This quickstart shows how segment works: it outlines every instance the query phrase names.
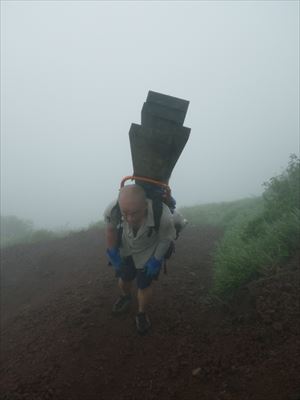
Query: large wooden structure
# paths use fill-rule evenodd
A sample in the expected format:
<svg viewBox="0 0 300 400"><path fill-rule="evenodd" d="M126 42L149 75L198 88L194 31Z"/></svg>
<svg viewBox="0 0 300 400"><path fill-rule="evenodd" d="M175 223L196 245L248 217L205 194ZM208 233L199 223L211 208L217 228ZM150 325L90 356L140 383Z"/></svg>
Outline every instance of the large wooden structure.
<svg viewBox="0 0 300 400"><path fill-rule="evenodd" d="M184 121L189 103L188 101L156 92L149 91L146 101L142 107L141 118L141 125L132 123L129 133L131 151L133 167L133 175L143 177L150 178L161 182L168 183L175 165L180 156L189 136L191 129L183 126Z"/></svg>

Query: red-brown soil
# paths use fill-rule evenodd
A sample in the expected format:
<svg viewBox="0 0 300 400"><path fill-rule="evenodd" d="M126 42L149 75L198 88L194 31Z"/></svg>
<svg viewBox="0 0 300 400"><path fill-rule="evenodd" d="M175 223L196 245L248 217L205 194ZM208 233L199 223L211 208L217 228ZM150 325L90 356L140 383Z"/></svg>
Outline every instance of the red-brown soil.
<svg viewBox="0 0 300 400"><path fill-rule="evenodd" d="M300 281L299 264L295 259L275 276L255 282L242 289L233 301L226 303L208 293L212 283L212 252L221 233L215 229L188 227L178 241L175 254L169 263L167 275L162 274L155 286L153 302L149 310L153 326L150 334L142 337L136 333L134 323L136 302L130 312L117 318L111 315L111 307L118 294L117 285L111 268L107 266L104 254L103 231L93 230L73 235L65 239L32 245L20 245L2 251L2 281L1 400L154 400L158 399L167 400L300 400Z"/></svg>

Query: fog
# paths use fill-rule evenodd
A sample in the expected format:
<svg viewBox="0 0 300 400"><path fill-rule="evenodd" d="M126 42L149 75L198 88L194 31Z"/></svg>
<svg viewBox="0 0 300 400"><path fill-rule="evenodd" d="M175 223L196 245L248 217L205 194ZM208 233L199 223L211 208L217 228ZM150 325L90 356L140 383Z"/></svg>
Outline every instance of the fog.
<svg viewBox="0 0 300 400"><path fill-rule="evenodd" d="M262 183L286 168L290 153L299 153L299 3L295 1L140 2L68 1L2 1L1 6L1 214L31 219L37 227L60 228L77 228L101 219L105 206L116 197L121 179L133 172L128 134L131 122L140 123L140 112L149 90L156 91L189 100L190 104L184 125L191 128L190 138L172 173L170 185L179 207L210 202L227 201L262 194Z"/></svg>

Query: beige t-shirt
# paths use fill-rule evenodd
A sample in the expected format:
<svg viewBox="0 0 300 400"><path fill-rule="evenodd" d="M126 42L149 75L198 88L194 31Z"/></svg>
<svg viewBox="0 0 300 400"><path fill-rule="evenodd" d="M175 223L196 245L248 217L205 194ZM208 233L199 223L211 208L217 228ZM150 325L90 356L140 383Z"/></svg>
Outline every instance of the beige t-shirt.
<svg viewBox="0 0 300 400"><path fill-rule="evenodd" d="M143 268L145 264L151 256L161 260L168 249L171 242L176 237L176 233L172 214L167 206L163 202L162 207L162 212L158 233L155 229L154 217L153 215L152 200L147 199L147 217L135 236L131 228L124 219L122 223L123 227L122 240L122 244L120 248L121 257L132 256L135 264L136 268ZM111 212L117 201L113 201L106 209L104 213L105 222L111 224L117 228L119 222Z"/></svg>

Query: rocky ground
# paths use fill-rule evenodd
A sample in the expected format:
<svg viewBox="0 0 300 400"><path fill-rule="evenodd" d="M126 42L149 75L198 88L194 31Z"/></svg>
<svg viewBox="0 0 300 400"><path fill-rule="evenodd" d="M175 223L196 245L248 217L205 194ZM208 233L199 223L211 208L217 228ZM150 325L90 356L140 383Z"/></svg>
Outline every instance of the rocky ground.
<svg viewBox="0 0 300 400"><path fill-rule="evenodd" d="M116 281L104 255L103 231L95 230L79 233L65 239L32 245L19 245L2 252L1 291L1 400L157 400L300 400L300 282L299 259L295 258L274 277L257 281L240 290L234 300L228 303L209 294L212 283L212 252L221 233L214 228L187 227L178 241L175 255L169 263L167 275L162 274L155 286L153 303L149 311L153 326L150 334L142 337L136 333L134 323L136 303L126 315L115 317L111 315L111 307L118 294Z"/></svg>

